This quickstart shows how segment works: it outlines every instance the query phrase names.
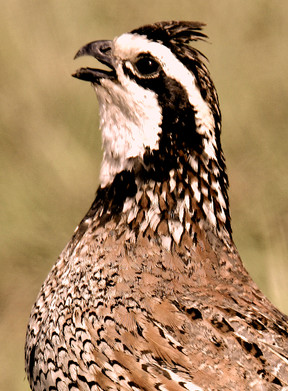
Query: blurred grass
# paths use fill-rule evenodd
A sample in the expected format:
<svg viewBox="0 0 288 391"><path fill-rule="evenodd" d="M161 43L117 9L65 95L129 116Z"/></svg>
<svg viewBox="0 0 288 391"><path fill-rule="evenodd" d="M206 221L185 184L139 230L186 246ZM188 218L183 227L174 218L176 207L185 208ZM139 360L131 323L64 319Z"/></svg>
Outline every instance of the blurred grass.
<svg viewBox="0 0 288 391"><path fill-rule="evenodd" d="M75 0L51 0L44 2L12 0L1 4L0 27L1 40L0 139L0 183L1 265L0 290L0 389L13 391L28 390L23 367L23 349L26 326L30 310L43 280L91 203L97 186L99 166L101 159L100 135L97 129L97 102L91 87L69 77L81 62L73 62L73 56L82 45L92 40L110 38L143 24L159 20L172 19L198 20L206 22L211 44L201 44L201 49L210 60L209 67L219 93L223 117L223 145L227 161L230 184L231 209L235 241L247 267L265 293L282 310L288 312L287 295L288 291L287 238L288 227L287 122L288 87L287 68L288 3L280 0L237 0L197 0L191 1L153 0L110 2L104 0L79 2ZM85 65L94 64L93 59L85 58Z"/></svg>

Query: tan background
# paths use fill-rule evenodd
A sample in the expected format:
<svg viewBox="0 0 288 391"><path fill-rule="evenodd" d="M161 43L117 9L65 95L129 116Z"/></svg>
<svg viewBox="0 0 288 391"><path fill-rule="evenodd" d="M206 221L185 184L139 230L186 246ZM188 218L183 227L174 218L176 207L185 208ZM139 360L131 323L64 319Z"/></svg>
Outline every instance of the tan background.
<svg viewBox="0 0 288 391"><path fill-rule="evenodd" d="M206 31L210 38L209 42L198 46L210 60L209 66L219 94L223 117L223 144L229 172L232 221L235 241L246 265L259 285L277 306L288 313L287 295L288 291L287 237L288 225L288 179L287 170L288 138L288 86L287 75L288 53L288 2L284 0L142 0L100 1L58 0L34 1L9 0L2 2L0 15L1 59L0 86L0 146L0 225L1 272L0 277L0 390L28 391L23 368L23 349L26 326L30 310L42 282L78 223L92 202L97 185L101 154L96 97L90 85L71 78L70 74L81 65L95 66L95 60L87 58L73 61L73 56L83 44L96 39L108 39L146 23L171 19L198 20L207 23Z"/></svg>

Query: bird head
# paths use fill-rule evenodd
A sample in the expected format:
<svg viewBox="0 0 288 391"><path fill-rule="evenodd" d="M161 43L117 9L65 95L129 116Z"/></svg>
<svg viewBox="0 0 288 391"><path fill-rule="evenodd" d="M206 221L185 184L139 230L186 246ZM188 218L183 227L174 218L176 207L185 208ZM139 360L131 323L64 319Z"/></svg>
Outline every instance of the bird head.
<svg viewBox="0 0 288 391"><path fill-rule="evenodd" d="M118 175L123 172L131 172L136 175L140 165L145 172L145 178L162 181L173 176L176 171L180 172L184 182L189 183L193 197L216 227L218 214L230 230L227 190L228 183L220 141L221 115L216 91L205 63L205 57L200 51L188 44L192 41L205 40L206 36L202 31L203 24L196 22L176 22L172 21L147 25L121 35L113 40L103 40L91 42L81 48L75 58L87 55L95 57L98 61L106 65L109 69L79 68L73 76L92 83L95 88L99 103L103 150L103 157L100 175L100 187L105 188L113 183Z"/></svg>

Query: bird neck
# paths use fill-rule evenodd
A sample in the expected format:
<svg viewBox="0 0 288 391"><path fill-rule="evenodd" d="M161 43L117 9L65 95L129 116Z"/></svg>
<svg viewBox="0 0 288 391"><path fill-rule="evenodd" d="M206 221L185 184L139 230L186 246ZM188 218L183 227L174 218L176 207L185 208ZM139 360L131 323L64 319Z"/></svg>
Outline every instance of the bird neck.
<svg viewBox="0 0 288 391"><path fill-rule="evenodd" d="M230 224L229 203L227 192L228 183L225 171L225 163L221 160L203 158L203 154L195 152L191 153L179 153L176 160L169 163L162 161L160 156L147 151L147 155L142 162L134 160L132 171L122 171L116 175L111 185L98 189L96 199L98 215L101 221L124 219L126 224L136 237L141 234L155 239L168 249L175 244L180 245L183 238L189 236L193 244L197 245L197 235L201 232L210 232L226 244L232 243L232 233Z"/></svg>

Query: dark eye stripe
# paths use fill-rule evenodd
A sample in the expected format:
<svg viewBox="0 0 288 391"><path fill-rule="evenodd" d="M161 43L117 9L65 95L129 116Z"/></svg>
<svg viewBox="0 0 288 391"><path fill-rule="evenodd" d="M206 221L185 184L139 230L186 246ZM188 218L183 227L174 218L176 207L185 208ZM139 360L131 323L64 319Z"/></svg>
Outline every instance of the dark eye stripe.
<svg viewBox="0 0 288 391"><path fill-rule="evenodd" d="M160 144L160 149L171 149L171 143L174 143L179 149L183 149L183 146L198 152L201 153L203 147L202 142L202 136L196 131L195 114L194 109L191 105L188 98L186 89L176 80L167 76L161 68L156 77L142 77L135 73L124 64L123 69L124 72L130 79L135 81L138 85L148 90L155 92L162 111L163 120L161 126L163 131Z"/></svg>

